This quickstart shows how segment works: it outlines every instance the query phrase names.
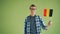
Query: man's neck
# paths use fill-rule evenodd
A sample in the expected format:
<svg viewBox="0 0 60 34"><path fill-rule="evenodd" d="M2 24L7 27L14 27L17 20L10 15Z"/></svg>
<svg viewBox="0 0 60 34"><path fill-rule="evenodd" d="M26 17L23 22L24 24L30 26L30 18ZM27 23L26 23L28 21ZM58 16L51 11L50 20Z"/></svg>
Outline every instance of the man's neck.
<svg viewBox="0 0 60 34"><path fill-rule="evenodd" d="M36 16L31 14L32 18L33 17Z"/></svg>

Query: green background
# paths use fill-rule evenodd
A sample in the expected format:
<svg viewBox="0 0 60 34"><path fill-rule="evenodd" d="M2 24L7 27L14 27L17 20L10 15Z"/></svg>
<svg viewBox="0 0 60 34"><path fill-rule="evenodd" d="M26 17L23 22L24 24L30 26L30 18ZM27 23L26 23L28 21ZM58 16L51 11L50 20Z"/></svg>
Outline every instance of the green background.
<svg viewBox="0 0 60 34"><path fill-rule="evenodd" d="M59 24L60 20L60 14L59 16L60 10L60 1L58 0L0 0L0 34L24 34L24 21L26 17L26 16L30 15L30 12L29 7L31 4L35 4L37 7L37 9L36 14L42 17L46 25L47 25L48 21L51 20L52 21L52 25L49 27L47 31L42 29L42 34L60 34L60 22ZM51 17L45 17L43 16L43 12L44 8L50 9L51 7L53 10L53 16Z"/></svg>

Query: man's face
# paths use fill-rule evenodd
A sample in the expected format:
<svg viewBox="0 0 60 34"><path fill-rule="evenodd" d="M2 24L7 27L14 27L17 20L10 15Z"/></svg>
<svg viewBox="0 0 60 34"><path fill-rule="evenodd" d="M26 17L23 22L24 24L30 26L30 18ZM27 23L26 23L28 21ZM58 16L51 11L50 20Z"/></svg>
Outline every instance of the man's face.
<svg viewBox="0 0 60 34"><path fill-rule="evenodd" d="M31 14L35 15L36 11L36 7L32 7L30 8Z"/></svg>

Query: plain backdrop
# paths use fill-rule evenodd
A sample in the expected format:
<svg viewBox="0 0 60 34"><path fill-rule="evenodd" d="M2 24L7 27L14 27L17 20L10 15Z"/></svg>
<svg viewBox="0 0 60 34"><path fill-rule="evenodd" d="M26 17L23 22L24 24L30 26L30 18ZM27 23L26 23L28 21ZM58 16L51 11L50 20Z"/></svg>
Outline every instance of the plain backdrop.
<svg viewBox="0 0 60 34"><path fill-rule="evenodd" d="M30 12L29 7L31 4L35 4L37 7L36 14L42 17L46 25L47 25L48 21L51 20L52 21L52 25L47 29L49 30L43 30L42 28L42 34L60 34L60 0L0 0L0 34L24 34L24 21L26 17L26 16L30 15ZM51 9L52 8L53 9L53 13L52 17L44 17L43 12L44 12L44 8Z"/></svg>

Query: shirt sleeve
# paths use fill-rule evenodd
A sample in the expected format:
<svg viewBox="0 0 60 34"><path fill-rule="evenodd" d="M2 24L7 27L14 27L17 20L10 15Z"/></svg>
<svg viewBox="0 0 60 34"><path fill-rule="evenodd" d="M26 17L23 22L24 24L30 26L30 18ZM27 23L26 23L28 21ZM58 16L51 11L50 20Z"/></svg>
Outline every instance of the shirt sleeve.
<svg viewBox="0 0 60 34"><path fill-rule="evenodd" d="M44 22L42 18L40 16L40 23L42 27L42 29L48 30L47 29L47 27Z"/></svg>
<svg viewBox="0 0 60 34"><path fill-rule="evenodd" d="M26 30L27 26L27 18L25 18L24 25L24 34L28 33L27 32Z"/></svg>

